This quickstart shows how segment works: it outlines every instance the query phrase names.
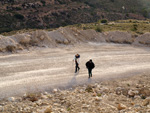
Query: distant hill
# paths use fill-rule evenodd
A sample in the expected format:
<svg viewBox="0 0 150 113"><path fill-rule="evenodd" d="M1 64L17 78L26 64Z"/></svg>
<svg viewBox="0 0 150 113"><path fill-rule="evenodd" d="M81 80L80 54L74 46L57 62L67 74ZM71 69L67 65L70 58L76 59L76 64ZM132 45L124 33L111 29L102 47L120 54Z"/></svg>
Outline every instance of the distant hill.
<svg viewBox="0 0 150 113"><path fill-rule="evenodd" d="M116 20L125 19L144 19L149 17L150 7L149 9L150 4L150 0L0 0L0 33L7 32L14 30L33 28L43 29L52 28L56 28L60 26L64 26L73 24L84 23L89 23L98 21L100 19Z"/></svg>

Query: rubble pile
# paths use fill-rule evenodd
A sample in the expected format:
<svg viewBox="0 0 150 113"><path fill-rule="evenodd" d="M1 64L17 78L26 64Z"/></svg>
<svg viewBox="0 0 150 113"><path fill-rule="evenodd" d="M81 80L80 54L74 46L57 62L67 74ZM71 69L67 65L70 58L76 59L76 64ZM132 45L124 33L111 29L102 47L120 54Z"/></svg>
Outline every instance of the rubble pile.
<svg viewBox="0 0 150 113"><path fill-rule="evenodd" d="M134 76L129 78L125 78L105 81L99 83L89 84L81 86L76 86L76 87L64 90L57 89L53 89L53 91L48 93L48 92L39 93L35 94L31 94L29 93L19 97L11 97L1 100L0 105L0 112L5 113L59 113L119 113L149 113L150 111L150 76L148 75L142 75L138 76Z"/></svg>

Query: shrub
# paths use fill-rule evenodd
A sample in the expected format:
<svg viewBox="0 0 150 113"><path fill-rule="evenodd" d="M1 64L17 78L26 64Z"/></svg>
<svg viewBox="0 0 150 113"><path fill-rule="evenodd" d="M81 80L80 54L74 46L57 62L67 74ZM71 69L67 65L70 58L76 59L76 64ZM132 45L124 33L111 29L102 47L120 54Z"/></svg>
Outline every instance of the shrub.
<svg viewBox="0 0 150 113"><path fill-rule="evenodd" d="M107 23L109 21L107 19L103 19L102 18L101 23Z"/></svg>
<svg viewBox="0 0 150 113"><path fill-rule="evenodd" d="M100 26L97 26L95 30L98 32L102 32L102 28L101 30Z"/></svg>
<svg viewBox="0 0 150 113"><path fill-rule="evenodd" d="M142 15L146 18L148 18L149 15L147 10L145 9L142 10Z"/></svg>
<svg viewBox="0 0 150 113"><path fill-rule="evenodd" d="M22 8L21 7L17 7L14 9L18 10L22 10Z"/></svg>
<svg viewBox="0 0 150 113"><path fill-rule="evenodd" d="M138 25L137 24L133 24L132 29L130 30L134 31L138 31L137 30Z"/></svg>
<svg viewBox="0 0 150 113"><path fill-rule="evenodd" d="M115 2L115 0L110 0L111 2Z"/></svg>
<svg viewBox="0 0 150 113"><path fill-rule="evenodd" d="M41 2L43 5L44 7L46 3L44 0L43 0L41 0Z"/></svg>
<svg viewBox="0 0 150 113"><path fill-rule="evenodd" d="M24 18L24 16L20 14L15 14L14 17L18 19L23 20Z"/></svg>

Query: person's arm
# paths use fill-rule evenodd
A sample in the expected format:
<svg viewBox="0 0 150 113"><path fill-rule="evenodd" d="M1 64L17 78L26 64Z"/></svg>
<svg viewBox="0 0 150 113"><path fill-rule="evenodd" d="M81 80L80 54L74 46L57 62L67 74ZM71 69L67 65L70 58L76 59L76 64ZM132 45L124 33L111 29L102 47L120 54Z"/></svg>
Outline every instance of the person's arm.
<svg viewBox="0 0 150 113"><path fill-rule="evenodd" d="M73 63L75 60L75 56L73 59Z"/></svg>
<svg viewBox="0 0 150 113"><path fill-rule="evenodd" d="M86 62L86 68L88 68L88 62Z"/></svg>
<svg viewBox="0 0 150 113"><path fill-rule="evenodd" d="M93 62L93 68L95 68L95 64Z"/></svg>
<svg viewBox="0 0 150 113"><path fill-rule="evenodd" d="M80 62L80 58L78 58L78 65Z"/></svg>

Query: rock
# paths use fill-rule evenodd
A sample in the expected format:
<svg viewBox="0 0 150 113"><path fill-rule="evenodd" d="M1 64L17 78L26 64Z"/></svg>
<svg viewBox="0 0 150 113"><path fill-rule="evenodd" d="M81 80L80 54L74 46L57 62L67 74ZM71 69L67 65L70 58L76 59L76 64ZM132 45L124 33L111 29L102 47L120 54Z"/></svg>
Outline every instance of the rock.
<svg viewBox="0 0 150 113"><path fill-rule="evenodd" d="M54 93L58 92L58 89L53 89L53 93Z"/></svg>
<svg viewBox="0 0 150 113"><path fill-rule="evenodd" d="M150 89L147 87L143 87L145 88L141 88L139 91L139 94L142 96L146 96L144 97L150 96Z"/></svg>
<svg viewBox="0 0 150 113"><path fill-rule="evenodd" d="M102 89L101 87L101 91L104 93L108 93L109 92L109 88L105 87L103 87Z"/></svg>
<svg viewBox="0 0 150 113"><path fill-rule="evenodd" d="M100 88L102 86L98 85L97 84L97 88Z"/></svg>
<svg viewBox="0 0 150 113"><path fill-rule="evenodd" d="M118 87L116 89L116 94L119 95L123 94L123 95L127 96L128 94L128 90L124 88Z"/></svg>
<svg viewBox="0 0 150 113"><path fill-rule="evenodd" d="M36 103L38 106L42 105L42 100L41 99L36 102Z"/></svg>
<svg viewBox="0 0 150 113"><path fill-rule="evenodd" d="M122 110L128 108L126 106L122 104L118 104L117 108L118 110Z"/></svg>
<svg viewBox="0 0 150 113"><path fill-rule="evenodd" d="M3 110L3 106L0 105L0 112L4 111Z"/></svg>
<svg viewBox="0 0 150 113"><path fill-rule="evenodd" d="M49 106L44 110L44 113L52 113L52 108L53 107Z"/></svg>
<svg viewBox="0 0 150 113"><path fill-rule="evenodd" d="M133 97L139 93L138 91L129 90L128 93L129 97Z"/></svg>
<svg viewBox="0 0 150 113"><path fill-rule="evenodd" d="M142 104L144 106L148 106L146 105L150 104L150 97L149 97L145 99Z"/></svg>
<svg viewBox="0 0 150 113"><path fill-rule="evenodd" d="M91 105L83 104L82 107L84 109L91 107L89 106Z"/></svg>
<svg viewBox="0 0 150 113"><path fill-rule="evenodd" d="M132 105L135 105L135 103L133 102L129 103Z"/></svg>
<svg viewBox="0 0 150 113"><path fill-rule="evenodd" d="M0 103L0 105L4 106L5 105L7 104L5 103Z"/></svg>
<svg viewBox="0 0 150 113"><path fill-rule="evenodd" d="M46 36L42 35L38 38L42 41L46 38L44 37Z"/></svg>
<svg viewBox="0 0 150 113"><path fill-rule="evenodd" d="M52 105L59 107L57 106L62 106L60 104L56 103L55 103Z"/></svg>
<svg viewBox="0 0 150 113"><path fill-rule="evenodd" d="M136 95L135 94L134 99L140 99L142 98L138 95Z"/></svg>
<svg viewBox="0 0 150 113"><path fill-rule="evenodd" d="M15 102L17 100L13 97L9 97L8 100L10 102Z"/></svg>
<svg viewBox="0 0 150 113"><path fill-rule="evenodd" d="M48 95L48 92L45 92L42 94L47 95Z"/></svg>
<svg viewBox="0 0 150 113"><path fill-rule="evenodd" d="M45 95L42 95L41 97L42 99L46 99L49 98Z"/></svg>
<svg viewBox="0 0 150 113"><path fill-rule="evenodd" d="M95 99L95 101L101 101L103 99L100 97L96 96Z"/></svg>
<svg viewBox="0 0 150 113"><path fill-rule="evenodd" d="M61 112L65 112L65 110L64 109L60 109Z"/></svg>
<svg viewBox="0 0 150 113"><path fill-rule="evenodd" d="M48 98L52 98L52 95L48 94L50 95L47 95Z"/></svg>
<svg viewBox="0 0 150 113"><path fill-rule="evenodd" d="M145 100L144 100L142 104L143 106L147 106L149 103L149 101Z"/></svg>
<svg viewBox="0 0 150 113"><path fill-rule="evenodd" d="M81 89L80 88L79 93L84 93L84 91L85 90Z"/></svg>
<svg viewBox="0 0 150 113"><path fill-rule="evenodd" d="M134 105L135 108L140 108L142 107L138 104Z"/></svg>
<svg viewBox="0 0 150 113"><path fill-rule="evenodd" d="M68 43L69 45L69 41L66 39L64 39L63 43L67 45Z"/></svg>
<svg viewBox="0 0 150 113"><path fill-rule="evenodd" d="M92 86L90 85L88 85L85 90L85 91L89 92L87 93L93 92Z"/></svg>
<svg viewBox="0 0 150 113"><path fill-rule="evenodd" d="M42 102L42 105L48 105L50 104L46 102Z"/></svg>
<svg viewBox="0 0 150 113"><path fill-rule="evenodd" d="M94 93L91 95L96 96L97 96L97 93Z"/></svg>

